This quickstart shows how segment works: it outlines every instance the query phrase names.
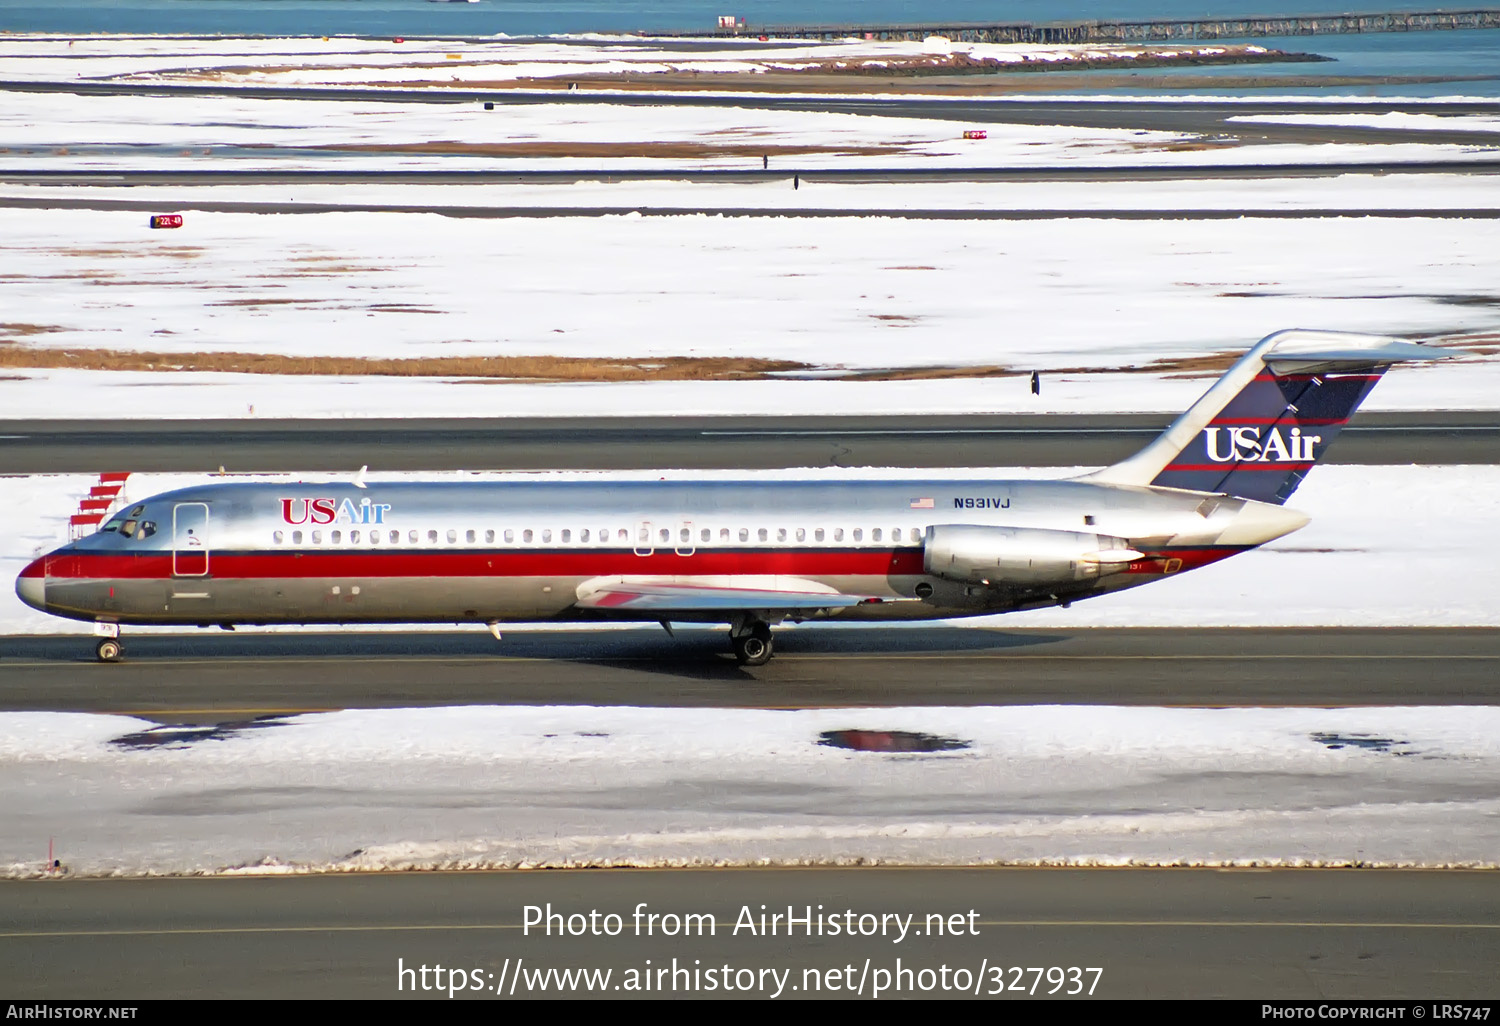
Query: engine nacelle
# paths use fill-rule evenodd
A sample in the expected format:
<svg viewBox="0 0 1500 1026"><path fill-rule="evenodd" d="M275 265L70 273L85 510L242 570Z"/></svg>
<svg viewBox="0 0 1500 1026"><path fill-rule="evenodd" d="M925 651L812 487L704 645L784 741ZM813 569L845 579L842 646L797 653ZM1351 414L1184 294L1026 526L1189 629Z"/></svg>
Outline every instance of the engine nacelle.
<svg viewBox="0 0 1500 1026"><path fill-rule="evenodd" d="M1124 570L1132 560L1141 559L1143 554L1128 547L1123 539L1103 535L1044 529L965 525L940 525L927 528L924 550L924 570L929 574L955 580L997 586L1009 585L1030 586L1088 580Z"/></svg>

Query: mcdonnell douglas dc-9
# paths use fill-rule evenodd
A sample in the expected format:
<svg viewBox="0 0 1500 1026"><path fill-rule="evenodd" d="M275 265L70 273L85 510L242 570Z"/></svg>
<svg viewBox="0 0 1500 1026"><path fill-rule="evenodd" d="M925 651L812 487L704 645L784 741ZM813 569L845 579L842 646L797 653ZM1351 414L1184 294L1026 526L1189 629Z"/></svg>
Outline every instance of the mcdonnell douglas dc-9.
<svg viewBox="0 0 1500 1026"><path fill-rule="evenodd" d="M1390 364L1445 356L1442 351L1377 336L1289 329L1256 344L1153 442L1121 463L1070 480L638 481L343 482L318 485L252 482L192 486L121 507L98 531L31 562L16 581L19 598L40 611L96 623L98 659L119 659L121 625L236 625L485 622L498 639L503 623L519 621L647 621L727 623L734 654L742 664L763 665L773 655L772 625L810 620L916 621L1059 606L1172 577L1267 543L1302 527L1309 518L1283 506Z"/></svg>

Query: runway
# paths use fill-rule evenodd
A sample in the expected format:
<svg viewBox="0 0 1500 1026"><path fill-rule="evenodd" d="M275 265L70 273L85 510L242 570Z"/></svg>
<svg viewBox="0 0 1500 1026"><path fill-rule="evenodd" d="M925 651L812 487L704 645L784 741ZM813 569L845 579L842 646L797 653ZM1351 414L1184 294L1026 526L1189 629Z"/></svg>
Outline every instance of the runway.
<svg viewBox="0 0 1500 1026"><path fill-rule="evenodd" d="M487 992L460 991L454 997L582 996L585 986L537 986L527 968L610 970L609 981L593 980L600 996L725 996L723 986L708 990L703 970L727 967L738 997L873 997L876 983L887 984L883 997L961 996L955 981L946 994L937 984L943 966L968 974L968 994L1011 1000L1074 987L1070 973L1046 978L1046 967L1098 969L1081 976L1095 998L1384 999L1492 999L1500 944L1500 874L1483 872L1336 870L863 869L518 871L464 874L0 883L0 989L11 999L358 998L449 998L446 986L433 990L434 973L398 976L398 969L444 966ZM844 913L914 915L904 940L888 918L882 935L767 936L734 927L763 906L771 913L846 917ZM620 916L619 936L546 936L524 928L527 905L548 906L555 912ZM666 919L650 925L649 914L699 915L693 936L666 936ZM666 969L648 992L630 990L631 970L638 983L649 959L651 969ZM912 972L907 990L896 993L898 960ZM654 930L635 933L635 909Z"/></svg>
<svg viewBox="0 0 1500 1026"><path fill-rule="evenodd" d="M512 631L499 644L477 625L464 632L415 632L147 635L126 633L125 661L98 665L88 635L0 637L0 711L66 711L128 714L168 723L215 723L327 709L488 704L792 708L890 706L1088 704L1191 706L1317 706L1494 704L1500 700L1500 628L1114 629L802 627L778 633L776 658L764 668L745 668L733 662L723 630L679 629L675 639L659 629Z"/></svg>
<svg viewBox="0 0 1500 1026"><path fill-rule="evenodd" d="M354 470L365 464L373 470L714 469L766 470L797 466L959 467L964 466L1103 466L1132 454L1157 436L1176 414L1060 415L934 415L930 416L550 418L235 420L0 420L0 474L115 471L249 472ZM1500 411L1359 413L1331 446L1326 461L1335 464L1489 464L1500 450ZM996 380L995 388L1023 389L1024 377Z"/></svg>
<svg viewBox="0 0 1500 1026"><path fill-rule="evenodd" d="M776 168L586 168L518 170L378 169L321 168L317 169L212 168L188 170L0 168L0 184L56 187L213 186L343 184L430 185L569 185L580 181L621 182L679 181L726 184L788 182L795 173L801 182L841 184L967 182L1018 183L1051 182L1136 182L1192 180L1251 180L1334 177L1349 174L1500 174L1500 160L1482 157L1462 160L1400 160L1267 164L1123 165L1072 165L1016 167L966 167L802 168L783 159ZM327 157L333 151L303 155ZM1265 216L1284 208L1267 207ZM1153 211L1158 217L1173 211Z"/></svg>
<svg viewBox="0 0 1500 1026"><path fill-rule="evenodd" d="M757 207L686 206L658 207L638 205L600 206L507 206L346 202L277 202L210 200L188 196L170 201L90 198L0 197L0 208L161 212L165 208L214 213L307 214L341 212L424 213L456 218L495 219L623 216L662 217L684 216L837 218L848 217L876 217L909 220L984 220L988 221L1077 220L1232 220L1244 218L1295 220L1343 217L1411 218L1465 220L1500 218L1500 208L1328 208L1120 209L1044 208L1028 209Z"/></svg>

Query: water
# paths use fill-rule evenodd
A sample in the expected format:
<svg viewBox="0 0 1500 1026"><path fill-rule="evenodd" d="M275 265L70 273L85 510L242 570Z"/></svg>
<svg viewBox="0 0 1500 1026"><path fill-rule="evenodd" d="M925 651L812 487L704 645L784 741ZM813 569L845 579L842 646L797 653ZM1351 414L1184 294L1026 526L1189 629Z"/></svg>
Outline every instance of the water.
<svg viewBox="0 0 1500 1026"><path fill-rule="evenodd" d="M0 31L72 34L109 32L255 35L486 36L713 28L719 15L733 14L755 24L864 24L1081 20L1111 18L1240 16L1350 9L1365 11L1409 9L1425 5L1375 0L1218 0L1206 5L1200 0L1087 0L1065 5L1045 0L679 0L482 0L478 3L435 3L422 0L55 0L46 4L17 0L0 0ZM1335 58L1336 63L1256 65L1253 73L1270 88L1240 89L1227 81L1245 76L1247 67L1160 69L1123 85L1117 72L1083 73L1067 91L1136 94L1171 92L1173 78L1227 80L1215 93L1247 96L1292 90L1310 94L1436 96L1445 95L1500 96L1500 30L1299 37L1257 41L1277 48L1313 52ZM1334 81L1348 76L1482 78L1476 81L1365 83L1350 85ZM1307 78L1328 79L1326 86L1306 85ZM1275 81L1293 79L1298 83L1279 90Z"/></svg>
<svg viewBox="0 0 1500 1026"><path fill-rule="evenodd" d="M56 0L50 3L0 0L0 31L70 33L104 32L263 35L514 35L712 28L721 14L744 17L748 24L865 24L1081 20L1111 18L1242 16L1250 14L1305 13L1347 9L1370 11L1409 9L1413 4L1376 0L1306 0L1220 0L1205 6L1201 0L1083 0L1065 5L1047 0L729 0L482 0L478 3L435 3L422 0Z"/></svg>

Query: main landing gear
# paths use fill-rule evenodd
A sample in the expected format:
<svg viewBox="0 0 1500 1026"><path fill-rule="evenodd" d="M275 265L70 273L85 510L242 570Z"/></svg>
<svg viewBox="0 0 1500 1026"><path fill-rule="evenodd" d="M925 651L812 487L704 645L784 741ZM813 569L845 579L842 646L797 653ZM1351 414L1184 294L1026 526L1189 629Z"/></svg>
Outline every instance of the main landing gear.
<svg viewBox="0 0 1500 1026"><path fill-rule="evenodd" d="M773 642L769 625L763 621L754 620L737 623L731 630L731 642L736 659L740 664L748 666L759 666L768 663L773 654Z"/></svg>

